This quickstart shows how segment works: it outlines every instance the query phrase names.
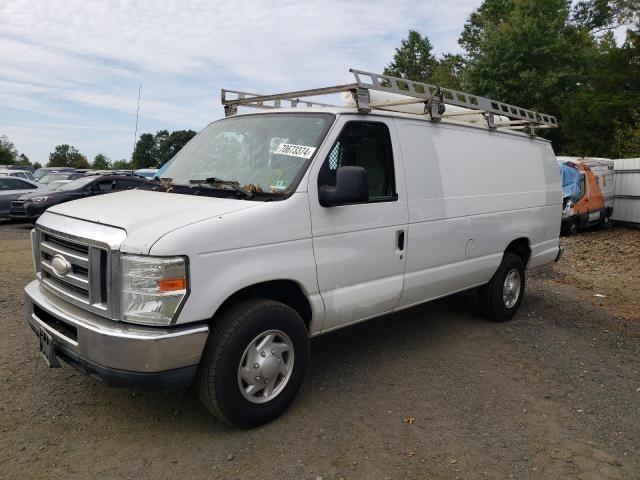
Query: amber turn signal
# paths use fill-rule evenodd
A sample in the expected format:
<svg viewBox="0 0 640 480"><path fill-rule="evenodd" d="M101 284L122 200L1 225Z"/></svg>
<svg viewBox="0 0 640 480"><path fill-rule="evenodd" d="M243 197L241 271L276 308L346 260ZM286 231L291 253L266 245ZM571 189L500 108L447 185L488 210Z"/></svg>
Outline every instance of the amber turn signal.
<svg viewBox="0 0 640 480"><path fill-rule="evenodd" d="M163 292L182 290L186 288L186 278L175 278L173 279L163 279L159 281L159 290Z"/></svg>

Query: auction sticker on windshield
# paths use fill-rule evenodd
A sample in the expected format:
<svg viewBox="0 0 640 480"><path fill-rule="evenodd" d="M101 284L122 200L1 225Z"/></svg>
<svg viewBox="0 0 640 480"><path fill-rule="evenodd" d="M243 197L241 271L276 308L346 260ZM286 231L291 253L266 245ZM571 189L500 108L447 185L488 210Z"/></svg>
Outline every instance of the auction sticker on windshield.
<svg viewBox="0 0 640 480"><path fill-rule="evenodd" d="M292 156L308 159L312 156L316 149L315 147L304 146L292 144L280 143L277 147L274 152L276 154Z"/></svg>

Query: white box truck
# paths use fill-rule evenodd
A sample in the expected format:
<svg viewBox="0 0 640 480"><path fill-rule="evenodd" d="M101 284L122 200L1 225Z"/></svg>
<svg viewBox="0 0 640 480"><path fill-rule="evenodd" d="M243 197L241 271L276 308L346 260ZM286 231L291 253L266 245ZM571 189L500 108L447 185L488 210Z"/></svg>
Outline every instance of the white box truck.
<svg viewBox="0 0 640 480"><path fill-rule="evenodd" d="M525 269L558 259L562 201L558 167L550 143L532 134L539 128L557 126L555 118L510 105L417 82L352 70L356 81L348 85L268 96L222 91L227 118L211 123L184 147L163 172L156 191L128 191L56 205L40 217L32 234L36 279L26 287L27 321L40 340L40 353L51 367L61 359L106 384L117 386L178 386L194 384L204 405L220 419L242 428L257 426L280 415L294 399L309 364L309 338L464 290L478 289L481 309L490 320L505 321L515 316L525 291ZM350 91L353 106L332 107L298 98ZM448 114L446 106L468 108L482 123L457 118L459 111ZM375 104L376 93L395 95L403 99ZM238 106L264 107L259 113L237 114ZM411 103L421 106L418 114L399 111Z"/></svg>

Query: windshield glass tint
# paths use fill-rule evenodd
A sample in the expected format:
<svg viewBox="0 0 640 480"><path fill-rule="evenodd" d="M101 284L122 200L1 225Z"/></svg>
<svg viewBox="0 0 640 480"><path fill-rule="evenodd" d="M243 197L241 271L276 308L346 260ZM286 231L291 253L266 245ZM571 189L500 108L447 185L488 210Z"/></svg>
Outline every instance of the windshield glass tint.
<svg viewBox="0 0 640 480"><path fill-rule="evenodd" d="M55 173L51 173L53 174L48 174L41 178L40 183L43 184L48 184L53 181L60 180L64 180L68 178L70 174Z"/></svg>
<svg viewBox="0 0 640 480"><path fill-rule="evenodd" d="M242 187L251 191L272 193L288 191L300 179L333 120L333 114L320 114L294 113L290 114L269 114L234 117L212 123L191 140L174 158L169 166L162 174L162 178L171 178L174 184L188 185L191 180L204 180L212 177L237 183Z"/></svg>

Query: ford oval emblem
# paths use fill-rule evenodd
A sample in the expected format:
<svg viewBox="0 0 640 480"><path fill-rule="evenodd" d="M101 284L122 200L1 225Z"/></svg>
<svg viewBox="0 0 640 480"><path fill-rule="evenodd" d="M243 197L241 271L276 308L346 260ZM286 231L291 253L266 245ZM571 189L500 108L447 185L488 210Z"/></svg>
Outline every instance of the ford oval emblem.
<svg viewBox="0 0 640 480"><path fill-rule="evenodd" d="M71 272L72 267L69 261L60 254L57 254L52 257L51 266L55 274L59 276L59 277L63 277L67 275Z"/></svg>

